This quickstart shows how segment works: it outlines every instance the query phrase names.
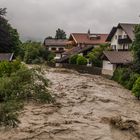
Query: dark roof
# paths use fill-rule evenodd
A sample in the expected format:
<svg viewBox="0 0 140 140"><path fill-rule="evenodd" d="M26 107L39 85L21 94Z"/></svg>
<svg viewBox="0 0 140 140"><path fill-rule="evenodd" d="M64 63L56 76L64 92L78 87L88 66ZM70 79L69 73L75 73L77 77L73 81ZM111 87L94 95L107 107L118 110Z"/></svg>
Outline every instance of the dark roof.
<svg viewBox="0 0 140 140"><path fill-rule="evenodd" d="M13 57L13 53L0 53L0 61L4 61L4 60L8 61L12 61Z"/></svg>
<svg viewBox="0 0 140 140"><path fill-rule="evenodd" d="M103 54L103 58L107 58L110 62L110 63L115 64L127 64L132 63L133 59L133 55L132 52L128 51L104 51Z"/></svg>
<svg viewBox="0 0 140 140"><path fill-rule="evenodd" d="M117 27L113 27L108 36L106 40L106 41L110 42L115 33L116 33Z"/></svg>
<svg viewBox="0 0 140 140"><path fill-rule="evenodd" d="M46 46L66 46L68 42L68 40L66 39L45 39L44 44Z"/></svg>
<svg viewBox="0 0 140 140"><path fill-rule="evenodd" d="M102 44L106 43L106 41L108 34L95 34L81 33L73 33L70 35L70 39L72 37L78 45L78 43L81 43L87 44L91 45Z"/></svg>
<svg viewBox="0 0 140 140"><path fill-rule="evenodd" d="M134 27L138 24L131 24L121 23L117 26L119 27L120 26L122 28L132 41L133 41L135 36L134 35Z"/></svg>
<svg viewBox="0 0 140 140"><path fill-rule="evenodd" d="M116 32L116 31L118 28L122 28L131 40L132 42L134 39L134 27L138 24L121 23L119 23L117 27L113 27L106 40L106 41L110 42L112 38Z"/></svg>
<svg viewBox="0 0 140 140"><path fill-rule="evenodd" d="M79 47L75 47L70 50L70 51L64 53L62 54L66 55L61 58L57 60L56 61L60 63L66 60L70 57L77 54L81 53L93 48L93 46L90 46L86 47L88 46L83 47L77 46Z"/></svg>

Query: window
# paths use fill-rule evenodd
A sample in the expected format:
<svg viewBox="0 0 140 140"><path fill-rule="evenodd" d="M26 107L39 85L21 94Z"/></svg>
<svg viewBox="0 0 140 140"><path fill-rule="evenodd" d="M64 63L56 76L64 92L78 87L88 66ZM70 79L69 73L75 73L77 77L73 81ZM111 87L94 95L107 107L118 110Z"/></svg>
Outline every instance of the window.
<svg viewBox="0 0 140 140"><path fill-rule="evenodd" d="M50 50L54 51L57 49L55 48L53 48Z"/></svg>
<svg viewBox="0 0 140 140"><path fill-rule="evenodd" d="M123 50L128 50L129 49L128 44L123 44Z"/></svg>
<svg viewBox="0 0 140 140"><path fill-rule="evenodd" d="M127 35L122 36L125 38L123 39L127 38Z"/></svg>
<svg viewBox="0 0 140 140"><path fill-rule="evenodd" d="M122 35L120 35L119 34L118 39L122 39Z"/></svg>
<svg viewBox="0 0 140 140"><path fill-rule="evenodd" d="M117 35L115 35L115 39L117 39Z"/></svg>
<svg viewBox="0 0 140 140"><path fill-rule="evenodd" d="M59 48L59 51L63 51L65 49L63 48Z"/></svg>
<svg viewBox="0 0 140 140"><path fill-rule="evenodd" d="M112 49L115 50L116 50L116 45L111 45Z"/></svg>

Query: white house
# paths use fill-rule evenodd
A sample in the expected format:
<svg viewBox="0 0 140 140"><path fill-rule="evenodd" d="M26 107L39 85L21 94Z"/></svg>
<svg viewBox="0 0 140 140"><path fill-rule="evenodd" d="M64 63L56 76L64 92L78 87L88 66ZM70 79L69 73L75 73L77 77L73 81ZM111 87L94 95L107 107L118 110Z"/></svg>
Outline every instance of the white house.
<svg viewBox="0 0 140 140"><path fill-rule="evenodd" d="M110 42L110 46L112 50L119 51L125 51L129 50L129 47L132 43L134 39L134 29L135 25L138 25L136 24L120 23L119 23L117 27L113 27L111 31L108 36L106 41Z"/></svg>
<svg viewBox="0 0 140 140"><path fill-rule="evenodd" d="M133 55L131 51L130 53L130 48L129 48L134 40L134 28L137 24L119 23L117 27L113 27L111 31L108 36L106 41L111 43L110 44L111 51L107 51L103 52L102 61L103 59L102 74L109 75L113 76L113 73L118 66L121 67L131 64L133 60Z"/></svg>
<svg viewBox="0 0 140 140"><path fill-rule="evenodd" d="M44 45L49 51L54 52L56 56L55 55L55 59L60 59L62 54L63 53L67 50L67 46L68 40L66 39L50 39L46 38L44 41Z"/></svg>
<svg viewBox="0 0 140 140"><path fill-rule="evenodd" d="M121 67L126 66L132 63L133 61L133 55L131 51L104 51L103 54L102 58L103 60L102 74L107 75L111 75L112 77L113 73L118 66Z"/></svg>

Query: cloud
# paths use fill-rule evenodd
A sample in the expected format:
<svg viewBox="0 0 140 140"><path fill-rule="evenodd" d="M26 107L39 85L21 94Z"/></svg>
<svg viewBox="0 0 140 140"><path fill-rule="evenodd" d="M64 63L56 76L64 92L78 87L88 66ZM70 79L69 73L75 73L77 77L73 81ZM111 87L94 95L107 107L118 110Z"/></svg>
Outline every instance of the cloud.
<svg viewBox="0 0 140 140"><path fill-rule="evenodd" d="M140 13L139 4L140 6L140 0L116 0L118 1L110 0L50 0L12 0L0 0L1 7L7 7L8 12L7 17L12 25L17 28L20 34L22 39L32 39L43 40L47 36L51 35L54 36L57 28L61 28L65 30L67 34L74 32L86 32L90 27L91 32L95 32L108 33L113 26L120 22L140 22L140 18L138 16Z"/></svg>

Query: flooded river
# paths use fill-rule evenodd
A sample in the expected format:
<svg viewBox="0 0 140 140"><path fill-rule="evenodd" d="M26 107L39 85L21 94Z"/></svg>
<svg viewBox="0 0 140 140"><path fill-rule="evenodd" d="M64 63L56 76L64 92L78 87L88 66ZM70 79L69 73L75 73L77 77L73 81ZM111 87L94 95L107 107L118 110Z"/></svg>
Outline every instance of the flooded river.
<svg viewBox="0 0 140 140"><path fill-rule="evenodd" d="M44 105L40 105L31 103L25 106L24 110L21 112L20 119L21 123L18 128L3 130L5 129L0 129L0 140L139 140L140 138L140 102L135 99L131 94L131 92L123 88L123 87L112 81L99 76L85 74L81 74L71 71L60 69L49 69L44 76L51 80L50 90L54 93L53 94L56 100L56 104Z"/></svg>

